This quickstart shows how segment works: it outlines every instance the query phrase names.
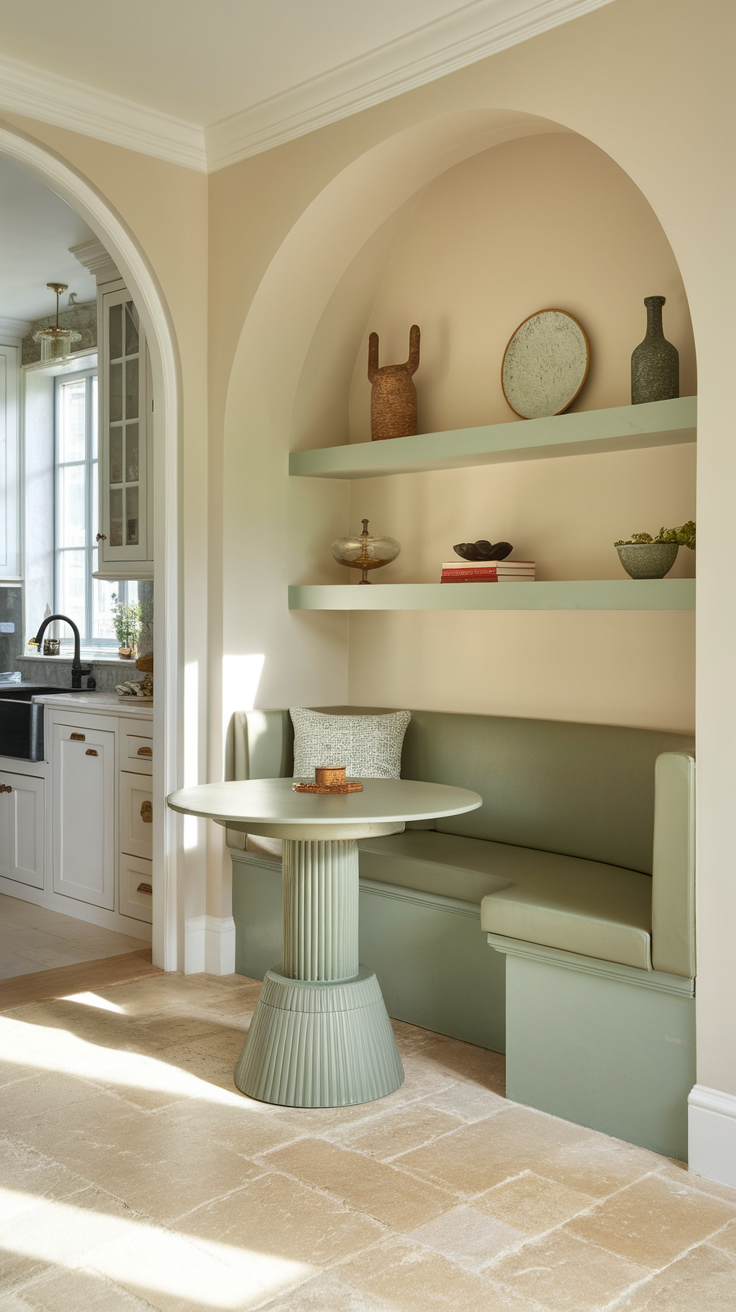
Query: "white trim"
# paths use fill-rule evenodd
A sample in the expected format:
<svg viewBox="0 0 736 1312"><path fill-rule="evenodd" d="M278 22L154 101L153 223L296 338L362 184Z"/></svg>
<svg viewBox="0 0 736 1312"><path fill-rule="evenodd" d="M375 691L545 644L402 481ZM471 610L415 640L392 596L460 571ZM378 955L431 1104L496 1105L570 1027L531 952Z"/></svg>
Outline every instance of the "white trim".
<svg viewBox="0 0 736 1312"><path fill-rule="evenodd" d="M98 285L120 279L119 271L102 243L94 238L67 249L95 278Z"/></svg>
<svg viewBox="0 0 736 1312"><path fill-rule="evenodd" d="M21 339L29 333L33 325L31 321L22 320L4 316L0 316L0 336L4 339L9 336L15 339Z"/></svg>
<svg viewBox="0 0 736 1312"><path fill-rule="evenodd" d="M203 128L148 107L48 71L42 71L31 65L7 56L0 56L0 109L59 126L97 139L203 172L207 170Z"/></svg>
<svg viewBox="0 0 736 1312"><path fill-rule="evenodd" d="M223 168L430 82L610 3L612 0L476 0L458 10L307 81L205 128L207 171Z"/></svg>
<svg viewBox="0 0 736 1312"><path fill-rule="evenodd" d="M711 1180L736 1188L736 1096L696 1084L688 1097L689 1111L689 1171Z"/></svg>
<svg viewBox="0 0 736 1312"><path fill-rule="evenodd" d="M184 974L198 974L204 972L205 966L205 937L207 916L202 915L195 917L190 917L185 920L184 933Z"/></svg>
<svg viewBox="0 0 736 1312"><path fill-rule="evenodd" d="M225 975L235 973L235 923L232 917L217 917L208 915L187 918L185 922L185 954L184 974L192 974L205 972L214 975Z"/></svg>
<svg viewBox="0 0 736 1312"><path fill-rule="evenodd" d="M23 115L202 172L215 171L423 85L608 4L613 0L474 0L459 9L303 83L246 108L205 128L140 104L6 56L0 57L0 109Z"/></svg>

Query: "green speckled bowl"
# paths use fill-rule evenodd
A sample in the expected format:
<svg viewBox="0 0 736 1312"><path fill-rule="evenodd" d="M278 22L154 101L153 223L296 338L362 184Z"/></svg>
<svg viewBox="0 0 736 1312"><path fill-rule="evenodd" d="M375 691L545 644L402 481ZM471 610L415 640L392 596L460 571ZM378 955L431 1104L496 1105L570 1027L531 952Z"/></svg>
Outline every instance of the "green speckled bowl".
<svg viewBox="0 0 736 1312"><path fill-rule="evenodd" d="M616 547L623 568L633 579L660 579L665 577L674 565L679 548L678 543L655 542L627 544Z"/></svg>

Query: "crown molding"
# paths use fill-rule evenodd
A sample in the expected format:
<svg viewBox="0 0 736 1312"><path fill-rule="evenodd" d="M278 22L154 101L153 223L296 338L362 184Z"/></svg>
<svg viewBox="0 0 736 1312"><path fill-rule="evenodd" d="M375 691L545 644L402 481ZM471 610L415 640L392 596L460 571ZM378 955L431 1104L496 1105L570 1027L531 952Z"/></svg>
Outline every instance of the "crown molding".
<svg viewBox="0 0 736 1312"><path fill-rule="evenodd" d="M69 248L69 252L95 277L98 285L121 278L120 273L109 254L101 242L94 238Z"/></svg>
<svg viewBox="0 0 736 1312"><path fill-rule="evenodd" d="M21 339L31 331L33 322L4 316L0 316L0 337L4 338L11 337Z"/></svg>
<svg viewBox="0 0 736 1312"><path fill-rule="evenodd" d="M26 116L198 171L207 172L203 128L106 92L50 72L42 72L33 66L5 56L0 56L0 110Z"/></svg>
<svg viewBox="0 0 736 1312"><path fill-rule="evenodd" d="M613 0L474 0L461 8L376 49L205 128L106 92L5 56L0 56L0 110L23 115L201 172L218 170L270 149L453 72L606 5Z"/></svg>
<svg viewBox="0 0 736 1312"><path fill-rule="evenodd" d="M608 4L613 0L478 0L378 48L205 128L208 172L218 170L296 138L434 80Z"/></svg>

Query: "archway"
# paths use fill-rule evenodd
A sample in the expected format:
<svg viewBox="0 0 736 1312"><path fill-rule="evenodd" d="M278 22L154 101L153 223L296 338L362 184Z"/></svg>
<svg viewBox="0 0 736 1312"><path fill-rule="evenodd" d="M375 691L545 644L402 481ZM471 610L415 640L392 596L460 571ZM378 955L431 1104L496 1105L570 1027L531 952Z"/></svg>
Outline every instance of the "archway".
<svg viewBox="0 0 736 1312"><path fill-rule="evenodd" d="M180 399L180 370L174 329L164 296L144 252L121 217L89 181L61 157L18 130L2 125L0 129L0 153L50 187L81 215L99 237L124 276L139 309L149 342L155 394L161 401L154 415L155 449L154 478L157 491L155 523L155 557L157 561L155 656L160 692L154 705L155 754L154 789L160 803L154 812L154 863L162 878L154 882L153 929L153 962L168 970L178 969L176 821L162 801L177 784L181 729L178 701L179 665L178 638L179 581L178 561L179 539L178 512Z"/></svg>

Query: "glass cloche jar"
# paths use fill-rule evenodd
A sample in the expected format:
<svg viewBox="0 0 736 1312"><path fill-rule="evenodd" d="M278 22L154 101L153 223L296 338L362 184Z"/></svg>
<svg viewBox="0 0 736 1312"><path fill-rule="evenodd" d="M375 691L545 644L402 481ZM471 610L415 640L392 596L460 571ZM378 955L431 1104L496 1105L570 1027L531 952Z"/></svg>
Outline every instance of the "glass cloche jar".
<svg viewBox="0 0 736 1312"><path fill-rule="evenodd" d="M332 543L331 551L335 560L348 567L362 570L361 584L368 584L367 572L387 564L394 560L400 552L400 544L395 539L385 536L373 536L368 533L368 519L362 519L363 531L360 536L339 538Z"/></svg>

